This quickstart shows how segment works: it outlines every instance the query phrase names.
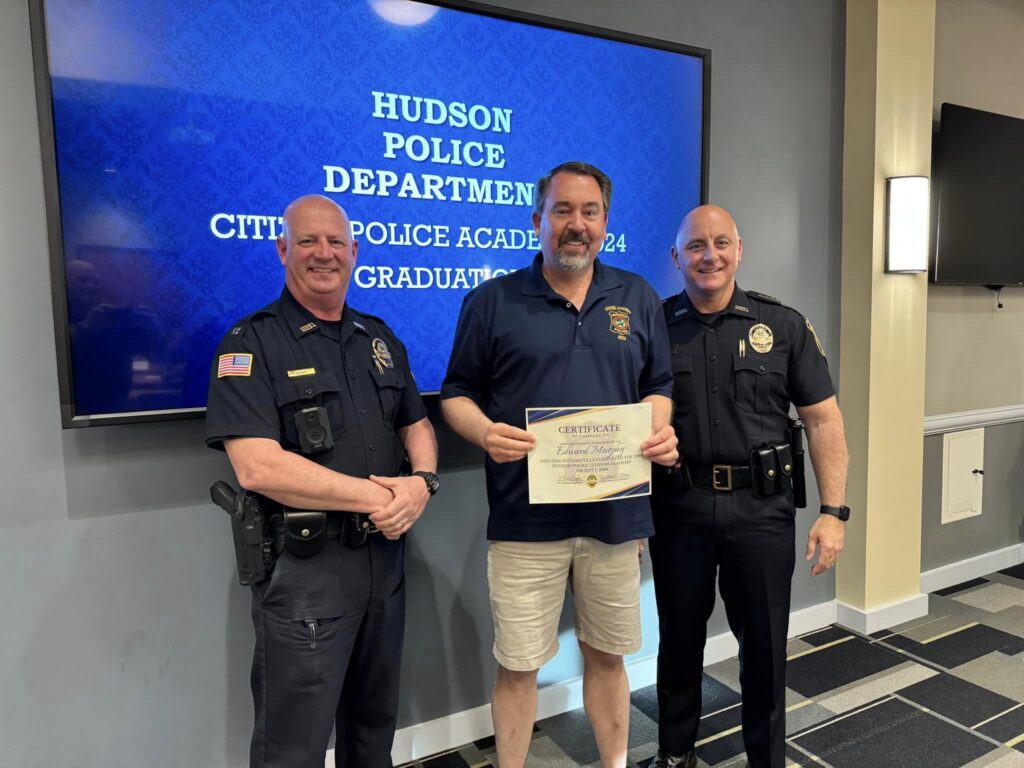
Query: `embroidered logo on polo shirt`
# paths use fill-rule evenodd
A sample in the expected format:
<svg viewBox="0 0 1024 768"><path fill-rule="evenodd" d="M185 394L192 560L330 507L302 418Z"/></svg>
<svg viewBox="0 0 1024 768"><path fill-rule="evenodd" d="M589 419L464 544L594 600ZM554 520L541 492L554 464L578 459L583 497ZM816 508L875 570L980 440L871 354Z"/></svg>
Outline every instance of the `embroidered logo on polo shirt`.
<svg viewBox="0 0 1024 768"><path fill-rule="evenodd" d="M371 343L371 347L373 360L379 372L382 374L385 368L390 369L394 368L394 363L391 354L383 340L379 338L374 338Z"/></svg>
<svg viewBox="0 0 1024 768"><path fill-rule="evenodd" d="M749 329L748 336L751 346L754 350L760 353L767 353L772 349L773 343L773 334L769 326L762 323L758 323Z"/></svg>
<svg viewBox="0 0 1024 768"><path fill-rule="evenodd" d="M603 309L609 314L610 322L609 331L616 335L619 340L626 341L630 333L630 319L631 311L629 308L621 306L607 306Z"/></svg>

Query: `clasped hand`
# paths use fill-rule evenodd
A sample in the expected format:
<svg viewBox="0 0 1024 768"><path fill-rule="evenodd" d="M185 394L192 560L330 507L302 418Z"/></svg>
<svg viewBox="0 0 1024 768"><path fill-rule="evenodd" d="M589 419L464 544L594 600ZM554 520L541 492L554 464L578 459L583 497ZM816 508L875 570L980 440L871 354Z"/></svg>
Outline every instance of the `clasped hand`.
<svg viewBox="0 0 1024 768"><path fill-rule="evenodd" d="M410 476L387 477L372 475L368 479L392 493L392 499L386 506L371 513L368 517L388 540L396 540L410 529L422 514L430 497L426 484L421 476Z"/></svg>

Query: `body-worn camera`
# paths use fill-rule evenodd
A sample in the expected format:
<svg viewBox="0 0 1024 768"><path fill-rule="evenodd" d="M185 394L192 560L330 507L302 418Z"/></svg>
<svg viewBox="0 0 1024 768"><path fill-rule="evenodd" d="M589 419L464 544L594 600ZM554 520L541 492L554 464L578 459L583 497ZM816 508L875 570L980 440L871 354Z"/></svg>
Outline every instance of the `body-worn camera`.
<svg viewBox="0 0 1024 768"><path fill-rule="evenodd" d="M295 413L295 418L301 453L306 454L311 454L323 452L333 447L334 443L326 407L321 406L302 409Z"/></svg>

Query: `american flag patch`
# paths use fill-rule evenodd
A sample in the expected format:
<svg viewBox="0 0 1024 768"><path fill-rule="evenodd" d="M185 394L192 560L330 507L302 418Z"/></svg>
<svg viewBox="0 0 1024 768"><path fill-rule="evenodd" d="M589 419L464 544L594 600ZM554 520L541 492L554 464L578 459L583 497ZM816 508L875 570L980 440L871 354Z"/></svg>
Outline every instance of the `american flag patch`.
<svg viewBox="0 0 1024 768"><path fill-rule="evenodd" d="M217 373L218 378L229 376L243 376L247 377L251 375L252 362L253 358L252 354L226 354L219 357Z"/></svg>

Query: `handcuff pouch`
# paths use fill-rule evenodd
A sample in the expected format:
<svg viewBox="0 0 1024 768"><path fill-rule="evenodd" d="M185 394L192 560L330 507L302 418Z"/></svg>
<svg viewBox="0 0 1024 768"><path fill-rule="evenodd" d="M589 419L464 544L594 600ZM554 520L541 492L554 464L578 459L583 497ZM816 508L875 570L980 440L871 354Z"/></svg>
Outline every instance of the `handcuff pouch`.
<svg viewBox="0 0 1024 768"><path fill-rule="evenodd" d="M307 558L317 554L323 549L326 541L326 513L323 511L284 509L285 547L294 557Z"/></svg>

